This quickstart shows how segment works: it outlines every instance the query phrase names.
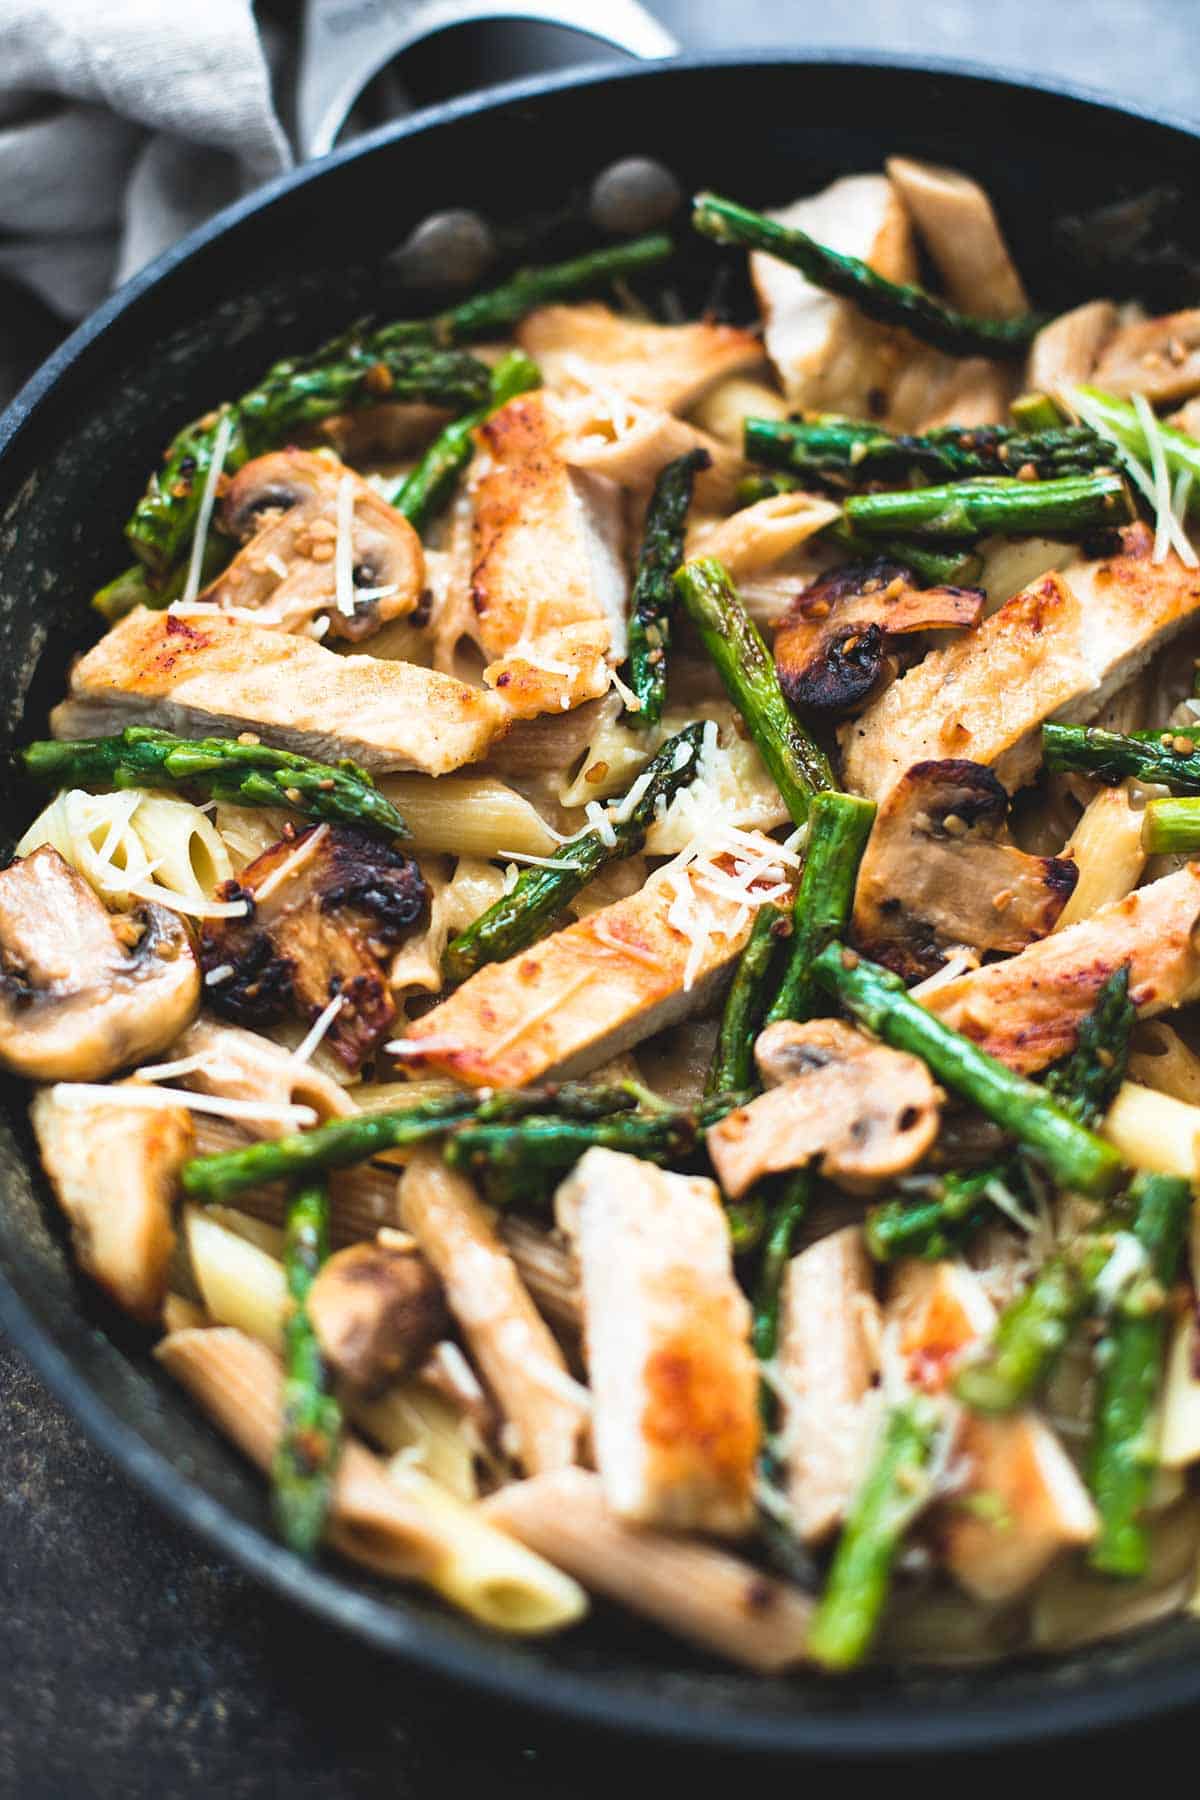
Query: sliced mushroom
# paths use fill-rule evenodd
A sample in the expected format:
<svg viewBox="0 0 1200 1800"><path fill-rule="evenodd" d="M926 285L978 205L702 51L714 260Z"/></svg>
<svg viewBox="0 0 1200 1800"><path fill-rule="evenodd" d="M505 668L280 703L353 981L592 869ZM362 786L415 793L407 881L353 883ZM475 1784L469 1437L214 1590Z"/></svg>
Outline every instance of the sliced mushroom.
<svg viewBox="0 0 1200 1800"><path fill-rule="evenodd" d="M257 1027L279 1020L292 1011L313 1022L335 997L342 1001L323 1040L347 1067L355 1070L377 1047L395 1020L396 1010L382 964L387 955L424 918L428 894L417 863L363 830L347 826L320 826L270 847L221 890L223 897L251 902L247 917L206 922L201 941L201 961L206 975L206 999L220 1012L239 1023Z"/></svg>
<svg viewBox="0 0 1200 1800"><path fill-rule="evenodd" d="M859 869L853 919L854 942L869 955L911 981L941 968L950 946L969 945L978 951L1016 952L1052 931L1076 884L1079 870L1069 858L1030 856L1004 840L1010 798L990 768L964 759L921 762L909 770L881 805Z"/></svg>
<svg viewBox="0 0 1200 1800"><path fill-rule="evenodd" d="M47 1088L36 1094L30 1112L42 1160L58 1200L70 1222L75 1253L82 1268L128 1312L152 1322L161 1312L174 1240L171 1216L178 1173L192 1150L192 1121L185 1108L121 1105L110 1099L84 1104L67 1089Z"/></svg>
<svg viewBox="0 0 1200 1800"><path fill-rule="evenodd" d="M1115 304L1107 300L1092 300L1053 319L1036 334L1030 349L1027 376L1028 391L1055 395L1091 380L1101 353L1118 328L1119 314Z"/></svg>
<svg viewBox="0 0 1200 1800"><path fill-rule="evenodd" d="M447 1327L447 1314L438 1277L415 1249L401 1250L378 1243L356 1243L337 1252L323 1265L308 1294L307 1309L323 1353L337 1373L356 1389L372 1391L410 1372L422 1362Z"/></svg>
<svg viewBox="0 0 1200 1800"><path fill-rule="evenodd" d="M1094 372L1096 385L1122 395L1142 394L1153 404L1182 402L1200 389L1200 307L1126 324L1108 341Z"/></svg>
<svg viewBox="0 0 1200 1800"><path fill-rule="evenodd" d="M943 1097L920 1059L876 1043L842 1021L826 1019L799 1025L784 1021L766 1028L756 1043L756 1055L764 1080L777 1084L746 1106L729 1113L707 1133L707 1147L724 1192L736 1199L763 1176L815 1163L820 1173L852 1193L870 1193L885 1181L907 1171L926 1153L937 1134Z"/></svg>
<svg viewBox="0 0 1200 1800"><path fill-rule="evenodd" d="M776 666L785 696L799 710L838 718L859 710L894 678L898 664L894 654L897 638L935 628L972 628L979 622L985 601L983 590L953 587L917 588L909 569L884 559L845 565L806 589L780 623L775 639Z"/></svg>
<svg viewBox="0 0 1200 1800"><path fill-rule="evenodd" d="M327 617L329 636L355 641L368 637L387 621L413 613L420 601L426 578L420 539L410 523L359 476L330 456L292 448L268 454L246 464L232 479L221 506L222 527L244 545L228 568L199 596L205 603L258 611L263 623L276 622L288 629L306 627L315 617ZM336 570L340 518L347 505L344 484L349 484L352 555L352 601L348 612L338 603Z"/></svg>
<svg viewBox="0 0 1200 1800"><path fill-rule="evenodd" d="M129 914L110 914L85 880L48 844L0 872L0 1067L33 1079L95 1081L163 1050L194 1017L200 1002L199 970L188 929L178 914L150 903Z"/></svg>

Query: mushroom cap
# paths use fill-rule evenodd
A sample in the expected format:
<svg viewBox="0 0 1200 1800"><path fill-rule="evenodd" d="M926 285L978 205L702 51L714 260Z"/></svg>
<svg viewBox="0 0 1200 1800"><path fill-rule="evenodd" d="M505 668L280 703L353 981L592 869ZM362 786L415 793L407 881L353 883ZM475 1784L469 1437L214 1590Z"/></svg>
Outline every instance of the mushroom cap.
<svg viewBox="0 0 1200 1800"><path fill-rule="evenodd" d="M322 1266L305 1303L323 1353L338 1373L358 1389L370 1390L390 1383L422 1363L445 1330L448 1318L440 1281L419 1253L364 1241L339 1250Z"/></svg>
<svg viewBox="0 0 1200 1800"><path fill-rule="evenodd" d="M110 915L88 883L48 844L0 872L0 1067L35 1080L97 1081L160 1052L191 1022L200 1004L200 973L190 933L180 916L159 905L145 904L129 915Z"/></svg>

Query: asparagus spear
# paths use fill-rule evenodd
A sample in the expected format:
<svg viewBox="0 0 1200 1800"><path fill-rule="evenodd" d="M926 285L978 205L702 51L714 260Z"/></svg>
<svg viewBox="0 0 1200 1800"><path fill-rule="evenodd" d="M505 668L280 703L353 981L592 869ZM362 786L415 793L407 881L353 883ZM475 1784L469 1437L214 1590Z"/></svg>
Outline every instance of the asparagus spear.
<svg viewBox="0 0 1200 1800"><path fill-rule="evenodd" d="M518 395L541 385L541 376L536 364L521 351L509 352L491 372L489 403L447 424L413 469L400 483L389 500L420 532L445 508L474 453L474 432L488 417Z"/></svg>
<svg viewBox="0 0 1200 1800"><path fill-rule="evenodd" d="M1144 809L1141 839L1143 847L1149 854L1176 853L1191 855L1200 849L1200 798L1151 800Z"/></svg>
<svg viewBox="0 0 1200 1800"><path fill-rule="evenodd" d="M185 1193L204 1201L222 1201L250 1186L285 1179L308 1180L321 1173L366 1161L386 1150L411 1147L443 1134L472 1115L476 1101L465 1094L427 1100L395 1111L338 1119L298 1134L258 1142L241 1149L192 1159L185 1164L180 1178Z"/></svg>
<svg viewBox="0 0 1200 1800"><path fill-rule="evenodd" d="M131 726L115 736L98 739L36 741L13 754L16 765L27 777L63 788L189 787L214 799L250 806L288 807L312 819L371 827L394 837L410 835L401 815L375 786L369 774L347 759L332 766L262 744L220 738L188 739L151 727Z"/></svg>
<svg viewBox="0 0 1200 1800"><path fill-rule="evenodd" d="M1049 395L1038 392L1031 392L1016 397L1010 404L1010 414L1019 430L1029 433L1058 430L1064 423L1063 413Z"/></svg>
<svg viewBox="0 0 1200 1800"><path fill-rule="evenodd" d="M184 561L163 577L153 577L143 563L136 562L93 595L91 606L111 625L138 606L144 606L151 610L164 610L184 594L189 570ZM214 527L210 527L202 552L199 581L202 588L215 579L233 554L234 542Z"/></svg>
<svg viewBox="0 0 1200 1800"><path fill-rule="evenodd" d="M744 609L729 574L716 559L704 558L686 563L675 575L674 581L733 702L743 716L750 733L796 824L805 823L814 794L836 786L826 756L791 713L784 699L772 659L756 626Z"/></svg>
<svg viewBox="0 0 1200 1800"><path fill-rule="evenodd" d="M758 908L751 933L742 952L725 1005L713 1057L706 1075L705 1094L717 1094L737 1089L751 1090L756 1084L753 1056L754 1039L765 1014L778 950L788 926L787 912L772 904Z"/></svg>
<svg viewBox="0 0 1200 1800"><path fill-rule="evenodd" d="M765 1246L755 1295L751 1342L759 1362L770 1362L775 1355L778 1339L778 1318L782 1282L797 1231L807 1215L811 1198L811 1180L807 1170L799 1170L786 1177L770 1204Z"/></svg>
<svg viewBox="0 0 1200 1800"><path fill-rule="evenodd" d="M1027 1402L1049 1376L1088 1307L1092 1284L1112 1252L1112 1238L1089 1235L1065 1252L1047 1260L1028 1287L1004 1308L983 1354L960 1370L955 1382L955 1395L972 1409L989 1415L1012 1412Z"/></svg>
<svg viewBox="0 0 1200 1800"><path fill-rule="evenodd" d="M626 714L631 723L651 728L660 722L666 691L667 661L676 596L670 578L683 560L685 525L697 474L710 465L711 457L702 449L693 449L668 464L659 472L649 505L629 613L629 683L640 705Z"/></svg>
<svg viewBox="0 0 1200 1800"><path fill-rule="evenodd" d="M861 1661L869 1649L887 1602L892 1570L906 1531L932 1496L931 1472L944 1429L943 1416L934 1401L915 1393L889 1406L874 1455L842 1530L809 1634L809 1650L820 1664L832 1670L847 1670Z"/></svg>
<svg viewBox="0 0 1200 1800"><path fill-rule="evenodd" d="M865 1226L865 1240L871 1256L885 1263L908 1257L936 1260L955 1254L993 1211L987 1190L998 1178L1010 1186L1012 1175L1007 1165L989 1166L977 1170L948 1172L942 1179L936 1192L917 1201L899 1200L886 1201L868 1211Z"/></svg>
<svg viewBox="0 0 1200 1800"><path fill-rule="evenodd" d="M285 1227L284 1264L288 1293L294 1305L285 1325L285 1375L283 1395L283 1432L272 1463L273 1510L280 1533L289 1548L301 1555L312 1556L323 1534L342 1427L341 1407L330 1389L330 1377L307 1308L308 1294L329 1250L329 1200L325 1184L318 1180L296 1188L289 1199Z"/></svg>
<svg viewBox="0 0 1200 1800"><path fill-rule="evenodd" d="M558 1175L574 1165L589 1148L597 1146L624 1152L663 1166L692 1156L699 1144L699 1128L694 1112L665 1107L652 1112L622 1112L590 1120L567 1119L549 1115L532 1115L510 1122L466 1122L446 1138L443 1152L446 1163L469 1172L502 1179L503 1192L522 1197L538 1189L541 1177Z"/></svg>
<svg viewBox="0 0 1200 1800"><path fill-rule="evenodd" d="M992 534L1009 536L1038 535L1071 536L1125 523L1136 516L1124 476L1110 471L1043 481L1027 481L1012 477L994 478L916 489L853 495L845 502L844 517L851 530L868 538L908 534L937 541L976 538Z"/></svg>
<svg viewBox="0 0 1200 1800"><path fill-rule="evenodd" d="M1131 1230L1145 1257L1145 1272L1118 1300L1097 1353L1099 1372L1088 1478L1102 1524L1089 1558L1093 1567L1108 1575L1133 1578L1144 1574L1148 1560L1147 1533L1141 1518L1157 1461L1151 1427L1162 1376L1169 1319L1165 1298L1178 1272L1192 1201L1188 1182L1161 1174L1139 1176L1130 1193L1136 1205Z"/></svg>
<svg viewBox="0 0 1200 1800"><path fill-rule="evenodd" d="M1081 1023L1075 1049L1047 1072L1043 1085L1081 1125L1094 1126L1108 1110L1124 1078L1128 1057L1130 1035L1136 1019L1136 1009L1128 999L1129 965L1124 963L1103 983L1094 1006Z"/></svg>
<svg viewBox="0 0 1200 1800"><path fill-rule="evenodd" d="M747 418L744 423L744 452L747 460L855 490L883 481L902 486L917 481L952 483L976 477L1032 474L1042 480L1088 473L1113 464L1113 447L1087 426L1055 424L1054 428L1030 431L995 425L971 427L947 426L922 435L895 435L879 427L834 415L820 415L806 420Z"/></svg>
<svg viewBox="0 0 1200 1800"><path fill-rule="evenodd" d="M426 401L460 412L487 402L489 375L486 365L464 352L439 350L422 341L388 344L386 327L381 333L344 335L308 359L288 359L273 366L260 383L232 405L220 408L181 430L168 448L162 469L152 476L125 529L128 543L153 574L163 578L183 559L195 525L222 418L229 417L234 427L221 465L228 474L299 429L339 411L390 401Z"/></svg>
<svg viewBox="0 0 1200 1800"><path fill-rule="evenodd" d="M469 299L433 320L429 329L436 341L456 344L493 335L500 335L531 311L556 300L571 298L661 264L673 254L674 242L665 234L651 234L602 248L556 264L526 267L515 272L506 282L491 291Z"/></svg>
<svg viewBox="0 0 1200 1800"><path fill-rule="evenodd" d="M937 547L909 538L897 537L873 538L853 531L843 516L827 528L823 536L842 545L856 557L885 557L908 569L917 582L926 586L971 586L977 583L983 567L982 559L972 547L960 544L952 547Z"/></svg>
<svg viewBox="0 0 1200 1800"><path fill-rule="evenodd" d="M1200 794L1200 754L1196 754L1200 738L1192 734L1170 730L1119 733L1099 728L1048 723L1042 727L1043 753L1047 768L1053 771L1076 770L1113 786L1129 776L1147 783L1159 783L1186 794Z"/></svg>
<svg viewBox="0 0 1200 1800"><path fill-rule="evenodd" d="M816 959L812 969L821 987L840 1000L857 1019L892 1047L920 1056L944 1084L975 1104L1035 1154L1060 1185L1086 1194L1101 1195L1111 1192L1121 1178L1122 1166L1117 1151L1074 1120L1065 1108L1035 1083L1019 1075L943 1023L907 994L901 979L834 941Z"/></svg>
<svg viewBox="0 0 1200 1800"><path fill-rule="evenodd" d="M511 893L500 899L448 945L442 962L447 981L461 982L487 963L506 959L529 945L606 863L640 851L661 799L665 806L696 775L704 726L695 722L668 740L648 764L637 781L638 797L631 807L628 796L609 808L607 834L593 827L560 848L546 865L524 870Z"/></svg>
<svg viewBox="0 0 1200 1800"><path fill-rule="evenodd" d="M812 803L805 865L794 903L791 945L787 969L765 1021L768 1025L784 1019L802 1021L811 1017L815 998L812 979L812 961L823 947L844 930L852 908L858 868L876 813L875 803L851 794L834 792L817 794Z"/></svg>
<svg viewBox="0 0 1200 1800"><path fill-rule="evenodd" d="M717 242L763 251L799 269L814 285L854 302L867 316L883 324L906 328L917 338L955 355L983 355L993 357L1020 354L1046 320L1031 312L1000 321L962 313L915 285L897 284L883 278L861 259L834 251L797 228L788 228L760 214L707 191L694 198L693 226Z"/></svg>
<svg viewBox="0 0 1200 1800"><path fill-rule="evenodd" d="M1095 431L1146 464L1151 459L1143 423L1133 402L1095 387L1083 386L1073 391L1070 398L1081 415ZM1195 511L1200 504L1200 441L1173 425L1159 419L1157 429L1169 471L1174 476L1186 474L1193 478L1188 510Z"/></svg>

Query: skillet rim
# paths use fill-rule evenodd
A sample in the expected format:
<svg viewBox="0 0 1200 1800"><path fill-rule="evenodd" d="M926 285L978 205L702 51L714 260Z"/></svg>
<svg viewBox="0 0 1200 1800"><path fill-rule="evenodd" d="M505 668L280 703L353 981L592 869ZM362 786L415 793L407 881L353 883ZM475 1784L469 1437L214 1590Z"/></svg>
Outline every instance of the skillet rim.
<svg viewBox="0 0 1200 1800"><path fill-rule="evenodd" d="M1059 1692L1047 1686L1037 1697L988 1695L952 1707L915 1699L901 1687L838 1712L787 1715L708 1710L665 1694L612 1691L604 1673L522 1666L521 1643L477 1634L467 1643L439 1617L410 1615L402 1591L386 1602L359 1591L327 1568L308 1565L231 1510L146 1441L72 1364L0 1271L0 1326L87 1434L156 1505L250 1575L315 1617L427 1671L562 1723L572 1721L683 1747L849 1757L870 1762L898 1754L1019 1748L1154 1718L1200 1698L1200 1657L1182 1651L1133 1673L1103 1672ZM719 68L733 74L760 68L892 71L1007 89L1015 101L1029 91L1200 140L1200 123L1116 99L1087 85L1044 80L963 60L833 49L793 54L764 49L739 52L707 51L649 63L596 67L525 78L440 104L355 139L345 148L285 172L232 203L173 245L111 295L56 348L0 415L0 483L25 427L108 327L202 249L291 192L396 141L510 104L615 81L647 81L669 72ZM852 1701L852 1682L837 1689Z"/></svg>

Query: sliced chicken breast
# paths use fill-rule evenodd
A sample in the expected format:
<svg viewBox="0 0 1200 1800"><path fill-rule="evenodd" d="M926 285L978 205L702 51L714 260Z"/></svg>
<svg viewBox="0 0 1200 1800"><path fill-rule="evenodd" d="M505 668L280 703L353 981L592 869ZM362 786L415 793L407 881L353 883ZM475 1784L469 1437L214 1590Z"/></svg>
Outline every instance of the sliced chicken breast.
<svg viewBox="0 0 1200 1800"><path fill-rule="evenodd" d="M516 330L517 342L537 362L550 389L572 395L583 389L614 390L642 406L684 413L714 385L727 376L762 365L764 352L757 336L740 328L701 321L675 325L661 325L618 315L602 304L550 305L529 314Z"/></svg>
<svg viewBox="0 0 1200 1800"><path fill-rule="evenodd" d="M71 673L70 698L55 709L51 722L55 736L70 738L118 731L130 723L152 723L186 735L235 735L249 729L267 741L328 762L347 756L375 774L410 770L441 775L485 755L511 718L500 699L421 666L358 655L337 655L311 640L220 617L199 619L137 608L79 660Z"/></svg>
<svg viewBox="0 0 1200 1800"><path fill-rule="evenodd" d="M1010 792L1031 780L1041 762L1040 727L1047 719L1083 723L1099 714L1108 697L1200 613L1200 572L1187 569L1173 554L1160 564L1152 563L1153 536L1140 522L1123 530L1120 554L1045 576L1017 594L968 636L931 653L839 732L847 786L881 800L915 763L962 757L991 767Z"/></svg>
<svg viewBox="0 0 1200 1800"><path fill-rule="evenodd" d="M1200 946L1195 939L1200 920L1200 862L1187 867L1105 906L1087 918L1032 945L1013 958L976 969L930 992L924 1003L945 1022L1015 1069L1035 1073L1071 1050L1076 1043L1079 1024L1095 1004L1101 986L1118 967L1129 963L1129 997L1144 1018L1200 997Z"/></svg>
<svg viewBox="0 0 1200 1800"><path fill-rule="evenodd" d="M750 1527L759 1437L756 1364L749 1344L750 1310L734 1278L728 1224L713 1181L666 1172L633 1157L593 1147L558 1190L555 1215L576 1248L581 1275L588 1368L594 1403L593 1438L606 1500L618 1518L640 1524L734 1536Z"/></svg>
<svg viewBox="0 0 1200 1800"><path fill-rule="evenodd" d="M485 454L476 461L471 488L474 506L471 599L474 616L473 634L488 662L483 677L519 718L557 712L601 696L609 686L609 664L624 660L627 576L623 558L622 494L617 484L604 476L569 466L562 454L563 431L550 396L540 391L515 398L479 428L479 440Z"/></svg>

